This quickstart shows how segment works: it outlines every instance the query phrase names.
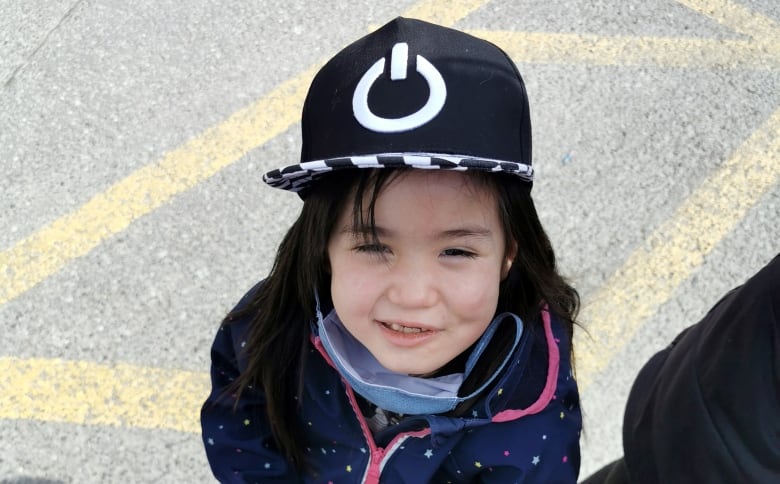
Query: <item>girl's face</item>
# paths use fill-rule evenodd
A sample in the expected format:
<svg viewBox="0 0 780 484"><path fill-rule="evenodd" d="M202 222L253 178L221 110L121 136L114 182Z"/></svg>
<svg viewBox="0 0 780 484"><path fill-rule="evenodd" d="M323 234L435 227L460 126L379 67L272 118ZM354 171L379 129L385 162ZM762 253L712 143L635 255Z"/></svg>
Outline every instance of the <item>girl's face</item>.
<svg viewBox="0 0 780 484"><path fill-rule="evenodd" d="M329 241L328 250L331 272L331 295L335 310L349 332L369 350L383 366L396 372L415 375L426 375L438 370L473 344L482 334L494 316L499 294L499 283L508 272L511 261L506 249L495 197L491 191L464 174L455 172L411 170L392 179L383 187L375 203L375 220L378 243L371 242L371 234L355 233L352 216L353 200L347 201Z"/></svg>

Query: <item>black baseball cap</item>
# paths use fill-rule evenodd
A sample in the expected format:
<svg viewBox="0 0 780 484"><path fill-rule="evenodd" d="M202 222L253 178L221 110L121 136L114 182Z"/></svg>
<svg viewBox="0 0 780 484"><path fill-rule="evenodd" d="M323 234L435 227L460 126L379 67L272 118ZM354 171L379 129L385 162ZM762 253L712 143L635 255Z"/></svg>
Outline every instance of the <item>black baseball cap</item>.
<svg viewBox="0 0 780 484"><path fill-rule="evenodd" d="M418 20L399 17L343 49L318 72L309 89L302 111L302 147L300 163L273 170L264 175L264 181L271 186L303 194L317 179L334 170L364 168L399 168L473 170L512 174L531 184L533 179L530 114L524 83L513 61L494 44L459 31Z"/></svg>

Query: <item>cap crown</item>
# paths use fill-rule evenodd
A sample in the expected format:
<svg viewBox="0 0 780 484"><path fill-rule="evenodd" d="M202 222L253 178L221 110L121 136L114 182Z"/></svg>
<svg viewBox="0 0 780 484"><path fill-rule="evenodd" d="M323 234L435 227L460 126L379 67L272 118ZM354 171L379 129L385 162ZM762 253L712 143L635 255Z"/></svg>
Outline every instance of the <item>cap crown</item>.
<svg viewBox="0 0 780 484"><path fill-rule="evenodd" d="M386 153L433 153L507 161L531 165L531 130L528 102L523 82L514 64L502 50L488 42L458 31L421 21L399 17L342 50L323 67L313 80L303 108L302 121L303 138L301 162Z"/></svg>

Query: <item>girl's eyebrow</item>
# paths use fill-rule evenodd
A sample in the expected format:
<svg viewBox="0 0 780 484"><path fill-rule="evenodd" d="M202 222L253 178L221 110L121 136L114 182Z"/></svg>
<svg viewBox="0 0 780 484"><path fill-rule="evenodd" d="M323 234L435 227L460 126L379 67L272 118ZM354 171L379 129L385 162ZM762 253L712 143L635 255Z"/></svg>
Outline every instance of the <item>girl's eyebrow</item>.
<svg viewBox="0 0 780 484"><path fill-rule="evenodd" d="M450 229L440 232L433 237L437 240L445 240L461 238L471 238L486 239L492 236L491 230L485 227L476 225L474 226L467 226ZM360 236L369 236L375 234L379 237L391 238L396 233L392 230L379 226L374 227L375 233L369 226L359 227L348 225L342 228L341 232L347 235L355 237Z"/></svg>
<svg viewBox="0 0 780 484"><path fill-rule="evenodd" d="M435 237L439 239L473 238L490 238L492 234L491 230L485 227L477 226L468 226L465 227L447 230L440 233Z"/></svg>

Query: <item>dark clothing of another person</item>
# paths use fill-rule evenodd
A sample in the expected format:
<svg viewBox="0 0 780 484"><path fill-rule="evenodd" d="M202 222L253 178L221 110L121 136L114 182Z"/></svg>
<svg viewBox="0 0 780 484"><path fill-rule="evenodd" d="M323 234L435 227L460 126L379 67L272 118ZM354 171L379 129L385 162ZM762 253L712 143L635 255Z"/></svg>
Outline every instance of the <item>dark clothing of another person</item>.
<svg viewBox="0 0 780 484"><path fill-rule="evenodd" d="M780 483L780 255L744 284L725 295L699 323L684 330L670 345L649 360L636 378L628 399L623 426L624 457L610 464L585 480L582 484L665 483Z"/></svg>

